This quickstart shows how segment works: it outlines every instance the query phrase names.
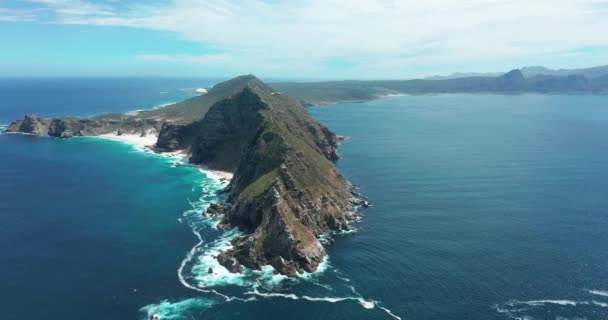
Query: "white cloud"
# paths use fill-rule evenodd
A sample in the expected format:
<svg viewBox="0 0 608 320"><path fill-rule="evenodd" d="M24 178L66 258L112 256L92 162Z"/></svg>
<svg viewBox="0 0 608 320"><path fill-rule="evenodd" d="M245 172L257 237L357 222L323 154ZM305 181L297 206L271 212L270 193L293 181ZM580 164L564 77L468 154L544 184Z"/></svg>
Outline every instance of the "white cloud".
<svg viewBox="0 0 608 320"><path fill-rule="evenodd" d="M95 4L81 0L29 0L54 9L56 22L71 24L90 24L104 26L123 26L175 32L188 40L204 43L228 54L232 61L250 62L292 73L332 70L327 62L333 59L347 59L355 62L351 70L335 71L355 75L358 69L376 75L409 75L405 71L422 65L473 66L481 63L498 65L510 61L534 61L578 47L595 47L608 46L608 38L604 35L608 28L608 1L604 0L402 0L305 0L299 1L277 0L176 0L159 4L134 4L118 9L112 1ZM155 57L170 62L190 61L194 63L206 62L212 58L181 55L164 56L147 53L148 58Z"/></svg>
<svg viewBox="0 0 608 320"><path fill-rule="evenodd" d="M36 21L38 17L37 10L25 10L5 8L0 8L0 21L9 22L17 22Z"/></svg>
<svg viewBox="0 0 608 320"><path fill-rule="evenodd" d="M229 62L230 60L229 56L223 54L205 55L195 55L177 54L173 55L155 54L143 54L135 57L137 60L167 62L185 64L201 64L203 65L216 63L221 62Z"/></svg>

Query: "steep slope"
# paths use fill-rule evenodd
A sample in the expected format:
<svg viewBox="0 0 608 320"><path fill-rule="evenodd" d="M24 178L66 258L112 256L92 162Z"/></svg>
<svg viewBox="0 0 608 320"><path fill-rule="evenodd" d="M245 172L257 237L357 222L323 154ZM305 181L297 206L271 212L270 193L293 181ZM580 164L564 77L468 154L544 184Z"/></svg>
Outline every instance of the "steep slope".
<svg viewBox="0 0 608 320"><path fill-rule="evenodd" d="M149 111L141 114L143 116L150 116L163 118L165 121L159 133L159 137L156 146L157 151L172 151L190 148L201 130L205 130L202 121L206 114L215 103L230 97L240 92L246 88L254 88L270 92L273 90L252 75L244 75L218 84L211 88L207 93L161 109Z"/></svg>
<svg viewBox="0 0 608 320"><path fill-rule="evenodd" d="M223 228L237 227L248 234L234 241L234 249L223 253L219 258L224 265L234 271L239 271L241 264L256 269L269 264L283 274L294 275L298 272L315 270L323 259L325 252L317 237L328 231L348 229L355 215L352 211L352 198L345 181L331 161L337 158L336 150L338 139L331 131L311 118L301 105L290 98L261 85L259 80L252 77L247 88L228 99L219 102L211 108L201 123L202 130L192 147L192 162L205 164L212 168L234 170L234 177L230 185L230 205L224 209Z"/></svg>
<svg viewBox="0 0 608 320"><path fill-rule="evenodd" d="M248 83L252 75L243 75L224 82L219 83L209 90L206 94L194 97L184 101L155 110L144 111L140 113L140 117L153 118L162 118L169 122L176 124L187 124L196 121L201 120L212 105L217 102L233 95L239 92L249 85L254 85ZM256 84L262 86L264 90L271 90L266 84L261 82Z"/></svg>

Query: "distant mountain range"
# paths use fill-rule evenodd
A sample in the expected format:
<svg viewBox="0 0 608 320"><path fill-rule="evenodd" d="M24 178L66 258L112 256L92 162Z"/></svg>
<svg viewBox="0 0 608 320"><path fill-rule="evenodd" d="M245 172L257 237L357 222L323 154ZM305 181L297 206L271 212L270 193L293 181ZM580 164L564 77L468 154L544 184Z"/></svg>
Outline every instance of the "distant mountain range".
<svg viewBox="0 0 608 320"><path fill-rule="evenodd" d="M523 93L527 92L542 93L585 94L608 94L608 66L573 70L552 70L540 67L530 67L512 70L499 76L475 76L438 80L415 79L411 80L360 80L295 83L274 83L270 85L277 90L296 98L305 105L313 105L343 102L366 101L393 94L408 94L413 95L422 94L459 93ZM555 74L544 74L553 72Z"/></svg>
<svg viewBox="0 0 608 320"><path fill-rule="evenodd" d="M608 74L608 65L604 66L576 69L550 69L543 66L532 66L524 67L520 69L525 78L530 78L536 76L561 76L582 75L589 79L599 78ZM469 72L457 72L446 76L442 76L438 75L424 78L424 80L443 80L464 78L473 77L499 77L507 72L487 72L483 73Z"/></svg>

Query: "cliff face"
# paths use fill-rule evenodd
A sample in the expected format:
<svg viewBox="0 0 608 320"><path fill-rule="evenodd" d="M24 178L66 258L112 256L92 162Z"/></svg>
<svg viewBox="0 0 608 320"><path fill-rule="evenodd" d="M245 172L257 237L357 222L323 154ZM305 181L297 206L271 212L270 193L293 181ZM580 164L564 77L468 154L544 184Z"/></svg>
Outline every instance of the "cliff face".
<svg viewBox="0 0 608 320"><path fill-rule="evenodd" d="M192 148L192 162L205 164L212 168L234 170L234 177L230 185L229 207L224 208L224 218L221 224L224 228L238 227L248 235L233 241L234 248L220 255L219 260L232 271L239 271L241 264L254 269L269 264L281 273L291 275L304 271L315 271L326 253L317 238L327 231L348 229L350 223L355 217L352 211L351 196L345 181L331 161L337 158L336 148L338 141L336 135L310 117L303 107L290 98L263 87L260 81L252 77L248 86L235 95L214 105L202 120L200 133Z"/></svg>

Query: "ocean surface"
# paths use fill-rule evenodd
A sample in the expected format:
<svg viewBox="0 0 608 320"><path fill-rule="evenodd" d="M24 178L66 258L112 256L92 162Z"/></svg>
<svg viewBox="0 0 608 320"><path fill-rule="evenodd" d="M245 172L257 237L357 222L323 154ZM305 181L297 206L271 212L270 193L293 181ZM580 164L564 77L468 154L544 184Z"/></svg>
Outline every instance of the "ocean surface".
<svg viewBox="0 0 608 320"><path fill-rule="evenodd" d="M224 186L216 178L195 167L174 165L180 160L158 156L119 142L90 138L62 140L21 135L0 135L0 309L2 319L28 320L41 319L146 319L153 314L163 319L530 319L608 319L608 138L608 97L565 95L464 95L398 96L365 103L345 104L309 108L314 117L348 139L340 148L339 168L373 203L354 233L326 237L328 256L320 271L293 280L273 275L269 269L240 276L224 273L213 258L237 233L215 231L215 222L202 217L201 212L211 201L220 200L215 192ZM210 86L215 79L1 79L0 84L0 124L29 113L78 116L151 108L192 96L194 88Z"/></svg>

